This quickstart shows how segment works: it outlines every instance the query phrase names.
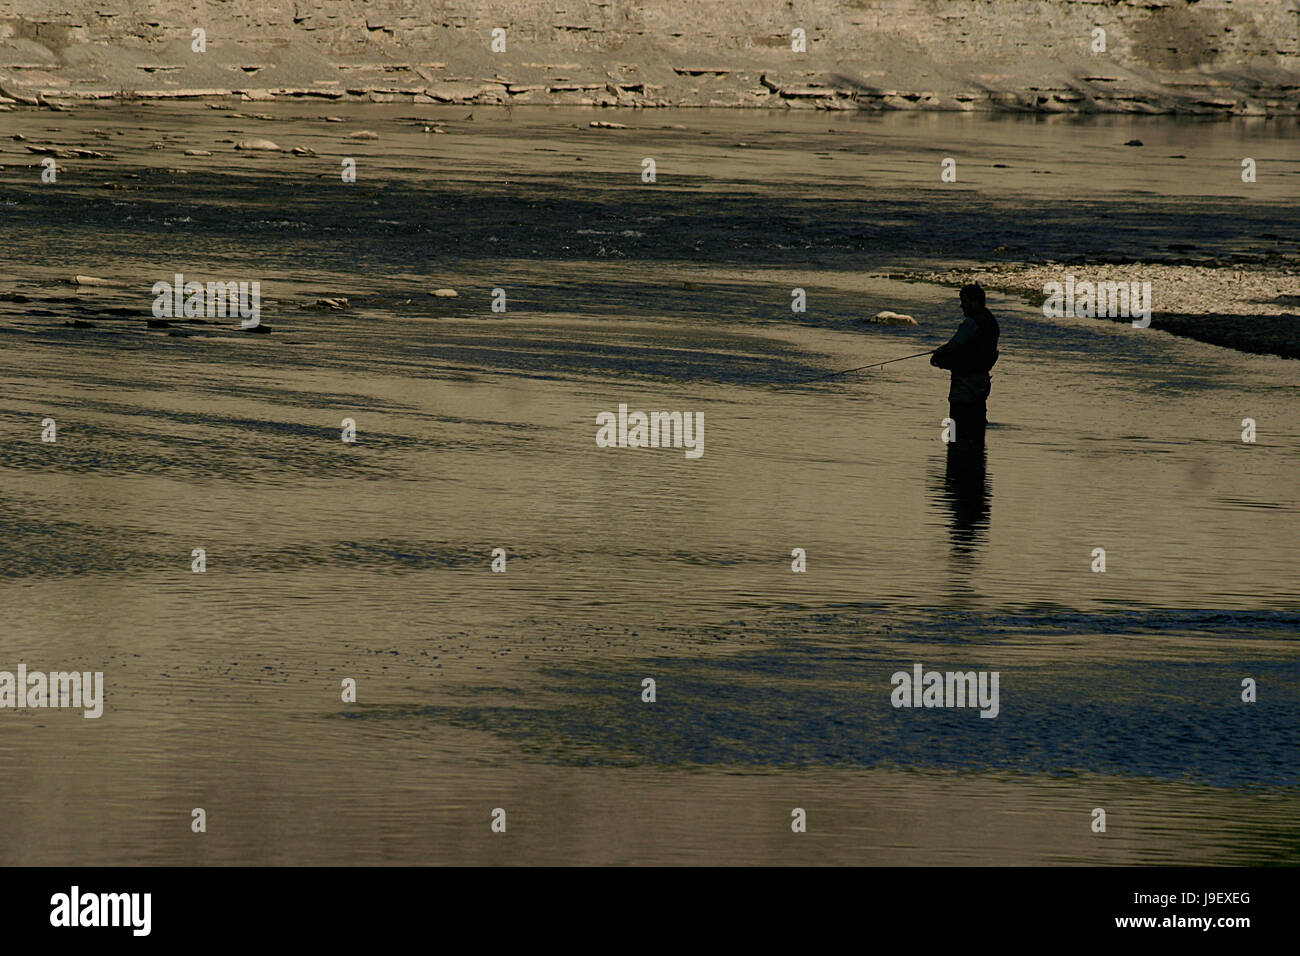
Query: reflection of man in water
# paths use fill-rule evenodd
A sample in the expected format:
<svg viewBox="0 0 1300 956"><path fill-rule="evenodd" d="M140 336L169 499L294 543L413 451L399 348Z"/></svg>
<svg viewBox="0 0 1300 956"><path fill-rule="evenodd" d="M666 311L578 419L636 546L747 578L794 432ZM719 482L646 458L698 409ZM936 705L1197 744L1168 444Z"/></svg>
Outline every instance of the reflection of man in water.
<svg viewBox="0 0 1300 956"><path fill-rule="evenodd" d="M990 511L990 490L987 469L986 451L982 444L955 442L948 444L942 491L942 497L950 513L950 535L954 555L970 554L978 546L989 523Z"/></svg>
<svg viewBox="0 0 1300 956"><path fill-rule="evenodd" d="M960 300L965 317L953 337L933 353L930 360L932 365L952 372L949 396L950 416L956 424L956 440L961 445L982 444L986 422L986 403L991 387L990 371L999 356L997 348L1000 329L996 319L986 307L984 290L977 284L968 284L961 289Z"/></svg>

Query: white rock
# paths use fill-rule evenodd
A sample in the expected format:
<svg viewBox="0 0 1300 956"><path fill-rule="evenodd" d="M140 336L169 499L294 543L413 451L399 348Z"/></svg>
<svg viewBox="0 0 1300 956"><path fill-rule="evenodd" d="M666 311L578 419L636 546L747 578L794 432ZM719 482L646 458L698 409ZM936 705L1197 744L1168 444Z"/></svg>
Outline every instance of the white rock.
<svg viewBox="0 0 1300 956"><path fill-rule="evenodd" d="M912 316L885 310L877 313L870 321L876 324L901 325L916 325L918 324Z"/></svg>

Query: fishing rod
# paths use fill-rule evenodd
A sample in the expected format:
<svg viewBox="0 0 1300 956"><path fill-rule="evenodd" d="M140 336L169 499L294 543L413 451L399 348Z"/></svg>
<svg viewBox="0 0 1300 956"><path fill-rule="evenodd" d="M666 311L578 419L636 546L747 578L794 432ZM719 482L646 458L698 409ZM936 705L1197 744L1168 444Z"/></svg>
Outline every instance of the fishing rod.
<svg viewBox="0 0 1300 956"><path fill-rule="evenodd" d="M878 367L914 358L932 354L937 349L932 349L924 352L846 370L831 373L802 381L779 386L781 388L808 384L851 373Z"/></svg>

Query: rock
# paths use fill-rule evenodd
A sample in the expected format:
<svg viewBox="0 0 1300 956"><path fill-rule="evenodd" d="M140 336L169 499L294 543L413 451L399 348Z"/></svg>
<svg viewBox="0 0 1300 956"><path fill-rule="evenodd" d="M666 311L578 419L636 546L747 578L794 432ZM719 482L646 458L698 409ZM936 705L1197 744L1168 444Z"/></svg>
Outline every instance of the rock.
<svg viewBox="0 0 1300 956"><path fill-rule="evenodd" d="M918 324L912 316L898 313L886 310L879 312L869 321L874 324L895 325L916 325Z"/></svg>
<svg viewBox="0 0 1300 956"><path fill-rule="evenodd" d="M312 156L316 155L313 149L306 147L296 146L291 149L291 151L294 155L305 156Z"/></svg>
<svg viewBox="0 0 1300 956"><path fill-rule="evenodd" d="M425 94L437 101L446 103L457 102L466 102L478 94L480 87L472 83L456 82L440 82L425 89Z"/></svg>
<svg viewBox="0 0 1300 956"><path fill-rule="evenodd" d="M429 294L438 297L457 297L458 293L455 289L444 288L431 291Z"/></svg>
<svg viewBox="0 0 1300 956"><path fill-rule="evenodd" d="M108 158L107 154L93 150L73 148L34 146L29 145L25 147L30 152L42 155L49 155L61 158Z"/></svg>
<svg viewBox="0 0 1300 956"><path fill-rule="evenodd" d="M39 94L33 95L17 89L11 85L0 84L0 93L9 99L25 105L36 106L42 105L40 96Z"/></svg>
<svg viewBox="0 0 1300 956"><path fill-rule="evenodd" d="M1144 145L1142 141L1135 139L1123 143L1123 145L1133 147L1140 147Z"/></svg>
<svg viewBox="0 0 1300 956"><path fill-rule="evenodd" d="M778 91L781 97L789 99L804 99L833 98L837 95L833 89L809 86L783 88Z"/></svg>
<svg viewBox="0 0 1300 956"><path fill-rule="evenodd" d="M334 116L327 116L323 118L325 122L334 123L340 123L344 122L343 118Z"/></svg>
<svg viewBox="0 0 1300 956"><path fill-rule="evenodd" d="M184 155L189 156L211 156L214 154L210 151L197 149L188 149L184 151Z"/></svg>
<svg viewBox="0 0 1300 956"><path fill-rule="evenodd" d="M249 114L249 118L261 121L274 121L275 117L272 114L258 113Z"/></svg>
<svg viewBox="0 0 1300 956"><path fill-rule="evenodd" d="M78 274L74 276L72 280L73 284L80 286L119 287L125 287L125 283L91 276Z"/></svg>
<svg viewBox="0 0 1300 956"><path fill-rule="evenodd" d="M336 89L319 87L310 87L308 88L284 88L270 91L276 96L313 97L335 100L342 99L347 95L354 92L353 90L344 91ZM359 90L354 95L362 95L367 91Z"/></svg>
<svg viewBox="0 0 1300 956"><path fill-rule="evenodd" d="M318 298L313 303L300 305L300 309L318 309L341 310L349 308L349 300L344 297L329 297L325 298Z"/></svg>
<svg viewBox="0 0 1300 956"><path fill-rule="evenodd" d="M235 146L235 150L252 151L281 151L281 147L271 141L264 139L248 139L237 142Z"/></svg>
<svg viewBox="0 0 1300 956"><path fill-rule="evenodd" d="M137 91L134 96L140 99L182 99L228 97L234 95L235 91L228 88L185 88L170 90L147 90Z"/></svg>
<svg viewBox="0 0 1300 956"><path fill-rule="evenodd" d="M378 134L368 130L362 130L350 134L348 138L362 140L375 140L379 139Z"/></svg>
<svg viewBox="0 0 1300 956"><path fill-rule="evenodd" d="M629 127L623 124L603 121L591 121L588 127L607 129L628 129Z"/></svg>

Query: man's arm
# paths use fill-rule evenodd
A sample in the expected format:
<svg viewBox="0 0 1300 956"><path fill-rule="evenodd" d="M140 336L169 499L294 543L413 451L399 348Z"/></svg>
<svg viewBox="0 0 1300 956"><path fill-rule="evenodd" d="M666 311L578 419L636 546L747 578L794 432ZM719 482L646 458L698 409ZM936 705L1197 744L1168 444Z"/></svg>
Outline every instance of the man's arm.
<svg viewBox="0 0 1300 956"><path fill-rule="evenodd" d="M960 363L965 346L972 338L977 330L976 324L969 318L964 318L962 322L950 340L935 350L930 359L930 365L951 371L956 364Z"/></svg>

